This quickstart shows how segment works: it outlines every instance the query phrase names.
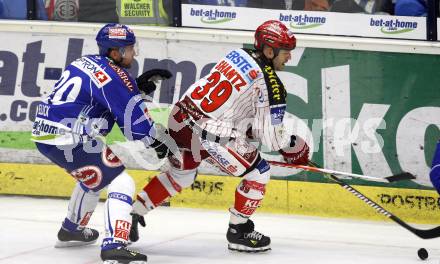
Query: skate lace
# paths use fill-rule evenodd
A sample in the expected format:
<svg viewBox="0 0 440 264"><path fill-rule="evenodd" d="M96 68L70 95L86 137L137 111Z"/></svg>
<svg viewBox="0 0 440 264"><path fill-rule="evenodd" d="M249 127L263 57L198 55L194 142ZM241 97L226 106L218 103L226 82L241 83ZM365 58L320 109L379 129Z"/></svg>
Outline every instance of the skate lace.
<svg viewBox="0 0 440 264"><path fill-rule="evenodd" d="M93 236L93 233L91 229L89 228L85 228L82 233L83 233L85 238L87 239L92 236Z"/></svg>
<svg viewBox="0 0 440 264"><path fill-rule="evenodd" d="M140 253L135 251L134 251L127 248L123 248L128 252L133 254L131 255L136 255Z"/></svg>
<svg viewBox="0 0 440 264"><path fill-rule="evenodd" d="M250 232L252 233L248 233L245 235L245 239L246 238L257 240L261 240L263 236L264 235L260 233L254 230L255 231Z"/></svg>

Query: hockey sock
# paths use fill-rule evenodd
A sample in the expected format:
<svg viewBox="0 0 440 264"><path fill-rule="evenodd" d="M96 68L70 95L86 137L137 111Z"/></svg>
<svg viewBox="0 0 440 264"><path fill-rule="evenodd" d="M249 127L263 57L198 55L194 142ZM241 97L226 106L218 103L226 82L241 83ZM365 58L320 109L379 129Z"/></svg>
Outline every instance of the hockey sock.
<svg viewBox="0 0 440 264"><path fill-rule="evenodd" d="M131 226L132 198L133 194L134 196L135 186L133 179L124 171L112 181L108 188L108 197L105 206L105 222L106 238L103 239L102 250L114 249L122 244L127 244Z"/></svg>
<svg viewBox="0 0 440 264"><path fill-rule="evenodd" d="M63 222L62 227L66 230L73 232L83 229L88 223L96 207L99 200L99 192L95 192L88 189L80 183L77 183L74 189L70 199L68 208L68 212L67 216Z"/></svg>
<svg viewBox="0 0 440 264"><path fill-rule="evenodd" d="M235 202L234 207L229 209L231 213L230 220L230 224L241 224L246 222L247 220L255 211L260 205L265 193L265 184L262 184L255 181L250 181L243 179L241 183L238 186L235 193Z"/></svg>
<svg viewBox="0 0 440 264"><path fill-rule="evenodd" d="M169 172L162 172L157 176L152 179L143 189L140 193L138 193L136 201L133 206L134 212L141 215L144 215L164 202L164 201L180 192L181 192L182 188L172 177Z"/></svg>

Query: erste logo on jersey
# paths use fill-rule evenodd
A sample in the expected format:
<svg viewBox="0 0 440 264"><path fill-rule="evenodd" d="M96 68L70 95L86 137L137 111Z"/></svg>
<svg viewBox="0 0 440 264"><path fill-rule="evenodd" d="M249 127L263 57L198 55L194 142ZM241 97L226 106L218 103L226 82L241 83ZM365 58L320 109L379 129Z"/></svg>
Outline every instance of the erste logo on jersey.
<svg viewBox="0 0 440 264"><path fill-rule="evenodd" d="M248 82L251 82L257 78L261 72L259 71L258 67L254 67L254 65L250 63L246 57L249 57L244 51L240 52L235 50L231 51L225 58L227 59L221 61L215 66L215 70L219 72L225 77L226 77L238 92L241 87L246 87L248 84Z"/></svg>
<svg viewBox="0 0 440 264"><path fill-rule="evenodd" d="M107 84L112 80L110 76L97 64L88 58L86 57L82 57L72 62L71 66L72 65L88 75L96 86L99 88L101 88Z"/></svg>
<svg viewBox="0 0 440 264"><path fill-rule="evenodd" d="M248 54L243 51L244 52L238 52L240 51L233 50L225 57L233 64L238 68L243 75L244 76L251 82L257 78L260 72L258 68L259 67L253 67L255 66L250 63L254 60L247 60L244 55L248 56Z"/></svg>
<svg viewBox="0 0 440 264"><path fill-rule="evenodd" d="M248 75L251 80L253 80L257 78L259 73L259 71L255 69L253 69L249 71Z"/></svg>
<svg viewBox="0 0 440 264"><path fill-rule="evenodd" d="M215 146L210 145L208 141L207 140L203 140L201 141L202 145L210 155L213 161L219 165L222 170L227 172L233 174L237 172L237 167L232 164L220 153L219 149Z"/></svg>

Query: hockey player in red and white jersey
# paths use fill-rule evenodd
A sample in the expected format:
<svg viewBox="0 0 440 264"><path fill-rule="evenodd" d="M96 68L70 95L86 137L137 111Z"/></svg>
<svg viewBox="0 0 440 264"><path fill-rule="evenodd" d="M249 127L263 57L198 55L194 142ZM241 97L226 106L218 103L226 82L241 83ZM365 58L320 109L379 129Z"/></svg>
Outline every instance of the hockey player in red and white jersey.
<svg viewBox="0 0 440 264"><path fill-rule="evenodd" d="M257 148L247 140L251 138L257 139L269 149L279 151L289 163L304 164L308 162L309 147L301 138L284 134L283 118L286 108L287 92L275 72L282 69L291 58L291 51L296 47L296 40L293 34L285 25L278 21L271 20L260 25L255 32L255 50L245 49L237 49L230 52L216 64L209 74L193 84L175 105L170 115L168 124L170 134L180 149L180 156L172 155L168 157L171 166L169 170L161 173L152 179L138 195L133 207L133 222L130 238L133 242L139 239L137 223L145 224L142 216L193 183L196 177L196 170L202 160L209 158L214 161L225 171L242 179L235 192L235 203L230 209L230 220L227 234L228 248L232 250L251 252L265 251L270 249L270 238L254 230L254 224L249 218L260 205L263 199L270 176L270 168L268 162L261 157Z"/></svg>

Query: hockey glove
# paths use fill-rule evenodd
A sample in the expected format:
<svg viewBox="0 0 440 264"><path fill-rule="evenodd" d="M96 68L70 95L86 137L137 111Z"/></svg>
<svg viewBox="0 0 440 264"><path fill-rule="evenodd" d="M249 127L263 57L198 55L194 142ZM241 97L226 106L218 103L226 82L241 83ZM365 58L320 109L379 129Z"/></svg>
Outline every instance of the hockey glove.
<svg viewBox="0 0 440 264"><path fill-rule="evenodd" d="M250 139L254 139L254 137L252 131L252 127L249 127L246 132L246 138Z"/></svg>
<svg viewBox="0 0 440 264"><path fill-rule="evenodd" d="M136 77L136 81L138 88L146 94L150 94L151 92L155 91L156 87L155 81L161 80L168 79L172 77L172 73L169 71L165 69L153 69L151 70L147 71L142 74L137 78Z"/></svg>
<svg viewBox="0 0 440 264"><path fill-rule="evenodd" d="M175 141L174 140L169 134L168 130L162 125L158 123L155 123L154 127L156 132L156 135L153 143L149 146L155 149L157 157L161 159L165 158L173 154L178 152L178 148Z"/></svg>
<svg viewBox="0 0 440 264"><path fill-rule="evenodd" d="M135 213L131 213L132 217L132 224L131 226L129 235L129 239L131 242L135 242L139 240L139 230L138 225L140 225L143 227L147 226L146 225L145 221L144 216Z"/></svg>
<svg viewBox="0 0 440 264"><path fill-rule="evenodd" d="M284 160L288 163L298 165L307 165L309 161L309 146L301 137L293 135L292 134L290 142L290 146L279 150L279 153L283 155Z"/></svg>
<svg viewBox="0 0 440 264"><path fill-rule="evenodd" d="M155 139L155 141L150 145L156 152L156 154L159 159L163 159L169 156L170 152L169 148L167 146L164 142L158 141L160 140Z"/></svg>

